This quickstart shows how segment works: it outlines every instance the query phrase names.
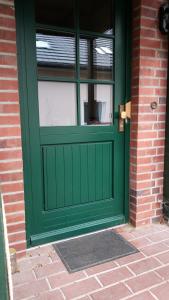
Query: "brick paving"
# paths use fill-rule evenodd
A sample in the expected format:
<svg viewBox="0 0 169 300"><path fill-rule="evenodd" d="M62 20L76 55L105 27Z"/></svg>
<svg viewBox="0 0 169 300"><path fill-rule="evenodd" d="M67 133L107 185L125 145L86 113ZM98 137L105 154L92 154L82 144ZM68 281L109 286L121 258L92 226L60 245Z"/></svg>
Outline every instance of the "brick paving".
<svg viewBox="0 0 169 300"><path fill-rule="evenodd" d="M86 300L118 300L122 299L127 300L165 300L169 299L169 226L162 224L154 224L152 225L136 229L128 225L116 229L120 234L128 240L140 250L140 252L132 255L109 262L81 271L71 274L68 273L63 264L51 245L37 247L27 251L27 256L18 261L18 272L13 275L14 295L14 300L32 299L33 300L69 300L73 299Z"/></svg>

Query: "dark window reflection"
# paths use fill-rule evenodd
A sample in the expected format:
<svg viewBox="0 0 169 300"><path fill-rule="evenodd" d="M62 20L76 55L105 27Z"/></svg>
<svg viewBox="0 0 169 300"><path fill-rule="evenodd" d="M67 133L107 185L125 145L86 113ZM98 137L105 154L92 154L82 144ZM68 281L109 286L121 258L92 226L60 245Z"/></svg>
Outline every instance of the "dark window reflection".
<svg viewBox="0 0 169 300"><path fill-rule="evenodd" d="M50 34L36 33L36 48L37 56L38 74L48 76L71 77L75 77L75 60L76 62L75 53L75 37L71 35L65 34L55 34L57 35Z"/></svg>
<svg viewBox="0 0 169 300"><path fill-rule="evenodd" d="M112 80L112 71L113 49L113 42L111 39L101 38L85 37L87 38L81 38L80 41L80 75L82 79L93 79Z"/></svg>
<svg viewBox="0 0 169 300"><path fill-rule="evenodd" d="M108 125L112 124L112 86L110 85L98 84L81 84L80 87L80 98L81 120L81 125Z"/></svg>
<svg viewBox="0 0 169 300"><path fill-rule="evenodd" d="M103 1L97 0L84 0L86 1L81 0L80 3L80 29L83 30L102 33L107 34L112 34L113 32L113 22L112 24L113 16L113 0L107 0Z"/></svg>
<svg viewBox="0 0 169 300"><path fill-rule="evenodd" d="M72 0L56 0L58 1L50 0L36 0L35 2L35 6L36 22L45 24L47 25L51 25L63 27L67 27L71 28L74 27L74 9L73 5L74 1Z"/></svg>

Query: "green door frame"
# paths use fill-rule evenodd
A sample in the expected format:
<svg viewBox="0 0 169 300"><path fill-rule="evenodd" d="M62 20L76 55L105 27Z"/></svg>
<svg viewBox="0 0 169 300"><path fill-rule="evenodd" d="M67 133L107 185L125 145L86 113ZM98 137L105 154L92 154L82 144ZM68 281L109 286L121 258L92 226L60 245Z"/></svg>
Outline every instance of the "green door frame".
<svg viewBox="0 0 169 300"><path fill-rule="evenodd" d="M2 210L2 206L1 193L0 196L0 285L1 283L0 290L0 299L3 300L8 300L9 298L9 289L8 280L7 263L5 249L4 231L4 227Z"/></svg>
<svg viewBox="0 0 169 300"><path fill-rule="evenodd" d="M29 136L30 132L29 130L28 109L27 105L28 101L28 96L26 80L27 75L26 72L26 67L25 49L26 45L25 40L25 30L24 26L25 26L23 17L24 13L23 9L22 0L15 0L16 12L17 39L18 62L19 78L20 105L21 116L22 138L23 157L24 171L24 182L25 204L26 222L26 226L27 246L30 247L30 236L31 232L30 219L32 215L32 184L31 177L32 167L30 163L30 145ZM131 1L127 0L128 4L126 6L127 11L126 30L125 34L126 56L125 67L124 67L126 75L125 88L125 99L122 99L123 103L127 102L130 98L130 79L131 75L130 68L130 63L131 49L130 45L131 39L130 35L131 31L131 27L130 23L131 19ZM129 123L125 125L125 170L124 174L125 178L125 213L124 211L125 218L125 222L128 222L129 216L129 154L130 132L130 125ZM121 9L124 9L123 1L121 1ZM31 60L30 62L30 69L31 67Z"/></svg>

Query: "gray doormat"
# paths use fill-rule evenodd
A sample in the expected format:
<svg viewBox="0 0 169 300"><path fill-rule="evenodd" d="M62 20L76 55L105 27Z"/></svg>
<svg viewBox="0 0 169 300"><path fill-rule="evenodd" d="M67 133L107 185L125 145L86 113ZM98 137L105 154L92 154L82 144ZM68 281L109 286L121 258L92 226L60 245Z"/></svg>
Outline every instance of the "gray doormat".
<svg viewBox="0 0 169 300"><path fill-rule="evenodd" d="M62 242L54 244L53 247L60 257L67 269L70 273L85 269L99 264L132 254L139 252L137 249L121 236L112 230L101 232L77 238Z"/></svg>

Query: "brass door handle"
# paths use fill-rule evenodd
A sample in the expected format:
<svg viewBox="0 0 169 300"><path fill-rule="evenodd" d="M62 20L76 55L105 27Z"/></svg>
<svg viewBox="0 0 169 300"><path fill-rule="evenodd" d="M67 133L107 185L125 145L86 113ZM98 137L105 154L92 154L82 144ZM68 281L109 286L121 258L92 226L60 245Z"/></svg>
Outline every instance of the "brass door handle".
<svg viewBox="0 0 169 300"><path fill-rule="evenodd" d="M127 124L128 119L132 118L131 117L131 101L128 102L124 105L119 105L119 131L122 132L124 131L124 120Z"/></svg>

